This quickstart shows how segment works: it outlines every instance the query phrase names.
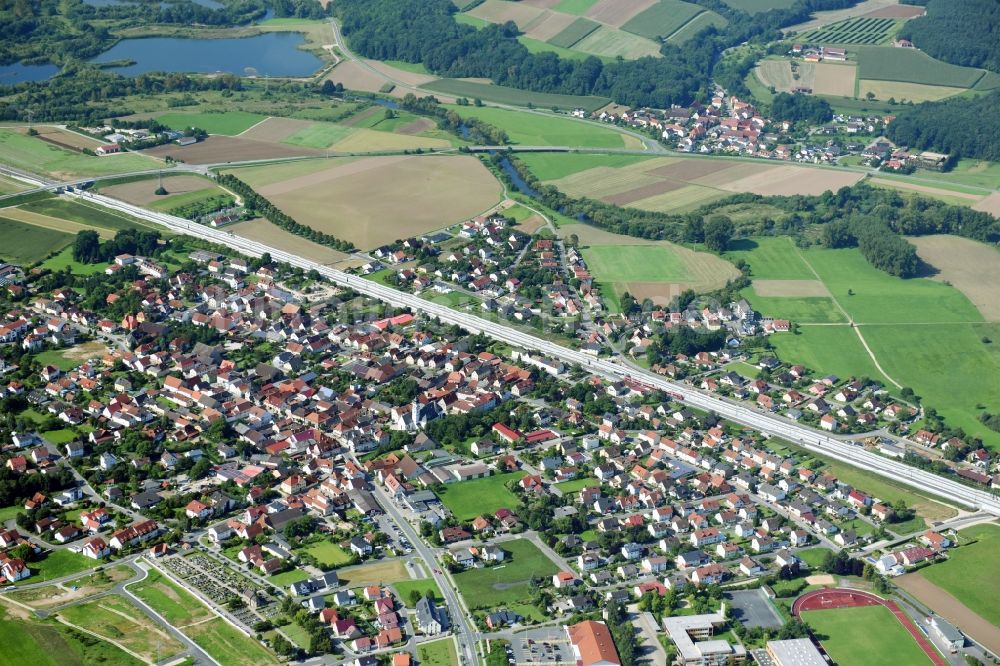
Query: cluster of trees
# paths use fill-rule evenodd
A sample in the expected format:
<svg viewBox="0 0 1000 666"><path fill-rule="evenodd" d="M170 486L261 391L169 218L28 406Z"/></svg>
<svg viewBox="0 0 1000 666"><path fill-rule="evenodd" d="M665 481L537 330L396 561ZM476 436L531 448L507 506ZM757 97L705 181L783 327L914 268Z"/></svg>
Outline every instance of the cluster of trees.
<svg viewBox="0 0 1000 666"><path fill-rule="evenodd" d="M81 231L77 235L72 252L74 260L86 264L103 263L111 262L118 254L128 254L146 256L156 256L160 250L159 244L160 232L153 230L124 229L118 231L113 239L102 242L96 231L90 230Z"/></svg>
<svg viewBox="0 0 1000 666"><path fill-rule="evenodd" d="M510 141L507 133L503 130L473 117L463 118L455 111L441 107L438 100L432 96L418 98L412 93L407 93L400 103L400 108L411 112L436 118L441 127L458 135L484 145L505 145Z"/></svg>
<svg viewBox="0 0 1000 666"><path fill-rule="evenodd" d="M4 506L20 504L38 492L48 495L52 495L73 485L74 481L72 474L66 467L60 467L51 473L43 474L29 474L19 475L4 466L0 471L0 502Z"/></svg>
<svg viewBox="0 0 1000 666"><path fill-rule="evenodd" d="M822 98L810 95L781 92L776 95L771 103L770 108L771 117L782 120L787 120L793 122L805 121L814 124L829 122L833 116L833 112L828 102Z"/></svg>
<svg viewBox="0 0 1000 666"><path fill-rule="evenodd" d="M662 363L680 354L691 356L703 351L708 352L720 350L724 347L727 339L727 333L725 329L704 333L698 332L686 326L681 326L666 330L656 339L647 352L647 356L651 363Z"/></svg>
<svg viewBox="0 0 1000 666"><path fill-rule="evenodd" d="M994 111L1000 107L1000 90L973 98L957 98L936 102L927 102L913 106L901 107L895 119L886 127L886 135L896 143L914 148L932 150L964 157L1000 161L1000 118Z"/></svg>
<svg viewBox="0 0 1000 666"><path fill-rule="evenodd" d="M918 47L932 57L958 65L978 67L1000 72L1000 52L997 48L997 40L1000 33L1000 5L994 0L928 0L926 4L927 12L925 16L906 22L899 33L901 37L909 39Z"/></svg>
<svg viewBox="0 0 1000 666"><path fill-rule="evenodd" d="M607 607L606 623L610 631L619 655L622 666L633 666L638 663L639 657L637 652L638 646L635 629L630 621L624 608L616 601L612 600Z"/></svg>
<svg viewBox="0 0 1000 666"><path fill-rule="evenodd" d="M243 198L245 209L255 211L273 223L289 232L319 244L325 245L344 252L352 252L357 248L349 242L297 222L255 191L246 183L231 174L222 174L217 179L220 185L239 194Z"/></svg>
<svg viewBox="0 0 1000 666"><path fill-rule="evenodd" d="M916 252L916 248L899 235L892 233L885 227L875 226L865 228L856 241L860 252L871 265L891 275L904 278L915 277L919 272L922 264Z"/></svg>

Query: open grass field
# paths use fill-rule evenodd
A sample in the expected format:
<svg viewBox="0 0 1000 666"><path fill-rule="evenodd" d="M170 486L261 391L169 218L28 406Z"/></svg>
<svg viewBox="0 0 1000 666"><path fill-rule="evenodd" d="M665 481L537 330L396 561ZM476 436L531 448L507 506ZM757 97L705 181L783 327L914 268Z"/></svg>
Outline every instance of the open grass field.
<svg viewBox="0 0 1000 666"><path fill-rule="evenodd" d="M376 561L357 566L339 569L337 573L342 585L347 585L355 587L367 584L390 584L411 579L402 560L391 560Z"/></svg>
<svg viewBox="0 0 1000 666"><path fill-rule="evenodd" d="M0 216L0 237L7 239L0 247L0 259L13 263L26 266L42 260L51 253L72 244L74 237L70 234L18 221Z"/></svg>
<svg viewBox="0 0 1000 666"><path fill-rule="evenodd" d="M18 180L0 175L0 195L7 195L21 192L30 188L30 186Z"/></svg>
<svg viewBox="0 0 1000 666"><path fill-rule="evenodd" d="M87 666L91 664L104 663L126 666L139 666L144 663L107 642L88 638L84 641L67 627L54 621L40 621L30 616L23 610L0 604L0 638L3 642L3 652L2 663L14 666L28 664L35 666Z"/></svg>
<svg viewBox="0 0 1000 666"><path fill-rule="evenodd" d="M183 651L184 647L178 640L156 625L133 603L120 596L110 595L98 599L67 607L57 612L61 617L75 625L117 643L136 654L152 662L165 658Z"/></svg>
<svg viewBox="0 0 1000 666"><path fill-rule="evenodd" d="M217 618L189 627L183 632L223 666L240 666L250 663L262 665L269 665L281 663L269 651L252 638L240 632L222 618Z"/></svg>
<svg viewBox="0 0 1000 666"><path fill-rule="evenodd" d="M338 545L329 541L321 541L319 542L310 544L303 550L316 559L324 570L328 570L345 564L351 562L351 555Z"/></svg>
<svg viewBox="0 0 1000 666"><path fill-rule="evenodd" d="M523 615L537 615L537 609L526 605L531 595L531 577L547 578L557 573L558 567L546 555L527 539L517 539L501 543L501 547L507 552L507 557L502 565L490 568L469 570L457 573L453 578L468 607L473 610L478 609L493 608L504 605L515 608Z"/></svg>
<svg viewBox="0 0 1000 666"><path fill-rule="evenodd" d="M422 597L430 590L433 594L435 599L439 601L443 600L442 594L435 580L428 578L424 579L416 579L396 582L392 586L403 603L408 607L413 607L409 599L411 591L416 590Z"/></svg>
<svg viewBox="0 0 1000 666"><path fill-rule="evenodd" d="M176 196L201 191L215 186L212 180L196 175L179 174L165 176L162 181L163 186L167 191L168 195L158 195L154 193L159 186L159 180L155 177L148 179L113 185L100 188L101 193L139 206L147 206L171 199Z"/></svg>
<svg viewBox="0 0 1000 666"><path fill-rule="evenodd" d="M131 569L125 566L117 566L87 575L60 585L56 584L28 589L23 589L6 593L9 597L21 603L37 608L49 608L69 603L103 592L132 577L134 573Z"/></svg>
<svg viewBox="0 0 1000 666"><path fill-rule="evenodd" d="M896 663L916 666L933 664L891 612L885 607L877 605L862 607L820 610L804 612L801 617L813 630L833 660L840 666L866 666L879 663Z"/></svg>
<svg viewBox="0 0 1000 666"><path fill-rule="evenodd" d="M35 358L43 365L53 365L65 371L74 369L88 358L100 357L108 350L104 345L98 342L88 342L71 348L50 349L37 354Z"/></svg>
<svg viewBox="0 0 1000 666"><path fill-rule="evenodd" d="M882 80L914 83L935 86L945 86L965 88L973 88L985 74L984 70L954 65L937 60L916 49L888 47L862 46L856 48L857 58L859 65L859 78L863 80Z"/></svg>
<svg viewBox="0 0 1000 666"><path fill-rule="evenodd" d="M479 98L485 101L516 106L525 106L529 104L541 108L550 108L555 107L567 110L582 108L592 111L607 105L611 100L603 97L567 95L526 91L514 88L458 79L438 79L420 87L423 89L457 97Z"/></svg>
<svg viewBox="0 0 1000 666"><path fill-rule="evenodd" d="M95 561L65 549L51 551L43 560L29 563L29 567L32 573L31 582L41 582L58 578L90 569L95 565Z"/></svg>
<svg viewBox="0 0 1000 666"><path fill-rule="evenodd" d="M615 58L633 59L650 56L651 57L660 57L659 44L652 40L615 28L602 25L582 39L574 44L573 48L594 55Z"/></svg>
<svg viewBox="0 0 1000 666"><path fill-rule="evenodd" d="M891 98L900 103L907 101L917 103L927 101L935 101L956 95L967 89L938 85L927 85L916 83L894 81L860 80L859 97L866 97L870 91L877 100L887 100ZM828 92L822 94L837 94Z"/></svg>
<svg viewBox="0 0 1000 666"><path fill-rule="evenodd" d="M224 112L184 113L180 112L163 114L157 117L157 121L173 129L181 131L194 127L200 128L211 134L219 134L229 136L236 136L260 122L265 120L267 116L231 109Z"/></svg>
<svg viewBox="0 0 1000 666"><path fill-rule="evenodd" d="M485 478L465 481L445 485L440 495L441 501L455 516L460 521L470 520L478 516L491 514L500 508L515 509L520 503L518 498L505 487L507 483L519 481L525 474L515 472L506 474L500 474Z"/></svg>
<svg viewBox="0 0 1000 666"><path fill-rule="evenodd" d="M795 249L793 240L787 236L776 237L759 237L752 239L741 239L732 243L724 256L731 261L743 259L751 266L751 278L765 280L810 280L816 277Z"/></svg>
<svg viewBox="0 0 1000 666"><path fill-rule="evenodd" d="M98 229L104 229L114 232L123 229L130 229L134 228L163 230L152 223L147 223L122 213L114 211L99 205L62 198L51 198L23 204L20 209L84 225Z"/></svg>
<svg viewBox="0 0 1000 666"><path fill-rule="evenodd" d="M710 26L714 26L718 28L724 27L727 23L726 19L712 11L705 11L700 14L685 24L676 32L671 35L666 41L678 45L682 45L692 39L702 30Z"/></svg>
<svg viewBox="0 0 1000 666"><path fill-rule="evenodd" d="M350 128L330 123L315 123L306 126L281 139L282 142L291 145L301 146L318 149L325 149L337 142L348 137L353 132Z"/></svg>
<svg viewBox="0 0 1000 666"><path fill-rule="evenodd" d="M73 260L72 255L72 247L67 246L55 255L40 264L40 268L51 270L55 272L61 271L68 267L74 275L85 276L83 277L101 273L106 269L107 265L102 263L90 264L82 264Z"/></svg>
<svg viewBox="0 0 1000 666"><path fill-rule="evenodd" d="M867 376L884 383L885 379L875 366L854 331L847 326L802 326L800 334L783 334L772 336L770 339L779 358L790 363L798 363L822 373L832 373L842 377L859 376ZM782 312L776 312L772 315L769 311L761 310L771 316L782 317ZM753 298L749 299L755 307L759 307Z"/></svg>
<svg viewBox="0 0 1000 666"><path fill-rule="evenodd" d="M268 166L239 169L233 172L297 221L351 242L364 249L371 249L392 241L442 228L472 217L495 205L499 200L501 186L487 169L475 158L466 156L394 156L369 158L353 161L330 160L314 162L314 172L261 186L256 178L271 179L267 176Z"/></svg>
<svg viewBox="0 0 1000 666"><path fill-rule="evenodd" d="M549 43L555 46L568 49L572 47L584 38L600 28L601 24L595 22L585 18L577 18L557 34L548 40Z"/></svg>
<svg viewBox="0 0 1000 666"><path fill-rule="evenodd" d="M525 153L517 156L539 180L546 181L556 180L586 170L603 166L613 168L620 168L655 158L651 156L578 153L566 155L559 153Z"/></svg>
<svg viewBox="0 0 1000 666"><path fill-rule="evenodd" d="M67 179L106 175L156 168L161 163L136 153L127 153L102 157L91 156L56 146L37 137L30 137L9 129L0 129L0 162L11 167L27 172L50 176L59 179Z"/></svg>
<svg viewBox="0 0 1000 666"><path fill-rule="evenodd" d="M290 570L272 575L267 578L270 583L276 587L283 588L295 583L309 578L309 575L304 569L294 568Z"/></svg>
<svg viewBox="0 0 1000 666"><path fill-rule="evenodd" d="M349 259L350 255L291 233L275 225L263 218L257 218L225 227L226 231L235 235L257 241L301 256L313 261L327 265L339 264Z"/></svg>
<svg viewBox="0 0 1000 666"><path fill-rule="evenodd" d="M921 571L895 578L893 582L935 613L943 617L954 625L960 627L965 635L973 638L976 642L995 653L1000 652L1000 625L973 611L952 593L927 579Z"/></svg>
<svg viewBox="0 0 1000 666"><path fill-rule="evenodd" d="M827 554L833 552L825 547L815 547L796 551L796 555L806 563L810 568L814 569L820 566L824 560Z"/></svg>
<svg viewBox="0 0 1000 666"><path fill-rule="evenodd" d="M180 628L206 620L214 616L213 612L194 596L154 569L151 569L146 579L129 587L129 591L141 599L156 611L175 627Z"/></svg>
<svg viewBox="0 0 1000 666"><path fill-rule="evenodd" d="M996 247L957 236L947 235L933 235L912 238L908 241L916 246L920 258L937 271L930 279L945 282L962 292L977 309L986 321L1000 322L1000 254Z"/></svg>
<svg viewBox="0 0 1000 666"><path fill-rule="evenodd" d="M449 106L462 117L474 117L507 131L511 143L536 146L561 145L607 148L632 147L639 142L613 128L579 121L563 115L536 113L526 113L493 107ZM525 157L537 158L556 157L556 153L542 154L525 154ZM589 156L578 154L558 154L558 157L584 158ZM553 165L563 160L552 159Z"/></svg>
<svg viewBox="0 0 1000 666"><path fill-rule="evenodd" d="M423 666L452 666L459 663L458 655L454 638L449 637L444 639L421 643L417 645L417 658L419 663Z"/></svg>
<svg viewBox="0 0 1000 666"><path fill-rule="evenodd" d="M552 8L553 10L573 15L581 15L585 13L593 7L597 0L559 0Z"/></svg>
<svg viewBox="0 0 1000 666"><path fill-rule="evenodd" d="M623 25L622 29L647 38L653 40L665 38L671 35L696 16L704 11L700 6L680 0L661 0L636 16Z"/></svg>

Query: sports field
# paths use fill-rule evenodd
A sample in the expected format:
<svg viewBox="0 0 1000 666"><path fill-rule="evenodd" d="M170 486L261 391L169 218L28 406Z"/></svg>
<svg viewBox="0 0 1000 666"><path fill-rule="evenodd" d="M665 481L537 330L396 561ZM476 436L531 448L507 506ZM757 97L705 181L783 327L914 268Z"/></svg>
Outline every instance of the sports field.
<svg viewBox="0 0 1000 666"><path fill-rule="evenodd" d="M173 129L181 131L194 127L202 129L211 134L218 134L230 136L235 136L266 119L265 115L230 109L225 111L194 113L167 113L156 117L157 121Z"/></svg>
<svg viewBox="0 0 1000 666"><path fill-rule="evenodd" d="M516 495L506 488L507 483L520 480L526 474L516 472L505 474L498 474L486 478L469 480L445 485L440 494L441 501L455 516L458 521L470 520L481 515L491 515L497 510L503 508L514 510L519 506L520 502Z"/></svg>
<svg viewBox="0 0 1000 666"><path fill-rule="evenodd" d="M92 156L53 145L37 137L31 137L6 129L0 129L0 163L23 171L65 180L84 177L106 175L157 168L163 164L137 153L126 153L102 157Z"/></svg>
<svg viewBox="0 0 1000 666"><path fill-rule="evenodd" d="M532 146L570 146L611 148L638 147L639 142L611 127L582 122L567 116L541 112L527 113L492 107L448 106L462 117L473 117L507 131L511 143ZM567 154L559 157L586 157L585 155ZM529 156L542 158L542 154ZM549 153L546 157L556 155Z"/></svg>
<svg viewBox="0 0 1000 666"><path fill-rule="evenodd" d="M53 252L57 251L73 242L73 235L0 216L0 237L6 239L0 247L0 259L21 265L27 266L43 259Z"/></svg>
<svg viewBox="0 0 1000 666"><path fill-rule="evenodd" d="M869 666L873 664L905 664L909 666L932 665L931 661L888 609L879 605L854 608L844 608L809 611L802 614L802 618L812 629L834 661L840 666Z"/></svg>
<svg viewBox="0 0 1000 666"><path fill-rule="evenodd" d="M525 616L539 617L539 610L530 605L532 578L546 579L558 572L558 566L527 539L516 539L499 544L507 554L505 561L498 566L459 572L453 578L468 607L473 610L505 606Z"/></svg>

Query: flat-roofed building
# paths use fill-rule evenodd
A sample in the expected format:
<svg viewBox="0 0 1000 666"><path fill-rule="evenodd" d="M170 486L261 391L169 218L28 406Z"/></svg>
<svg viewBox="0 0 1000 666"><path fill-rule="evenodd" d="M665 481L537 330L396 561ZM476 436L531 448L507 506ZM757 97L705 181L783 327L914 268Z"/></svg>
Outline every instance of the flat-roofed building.
<svg viewBox="0 0 1000 666"><path fill-rule="evenodd" d="M809 638L805 638L769 641L766 646L767 653L776 666L827 666L827 663L818 649Z"/></svg>
<svg viewBox="0 0 1000 666"><path fill-rule="evenodd" d="M744 663L748 654L742 645L731 645L727 640L711 639L715 631L727 626L724 603L719 612L692 616L665 617L662 622L667 635L677 648L676 664L687 666L727 666L734 663Z"/></svg>

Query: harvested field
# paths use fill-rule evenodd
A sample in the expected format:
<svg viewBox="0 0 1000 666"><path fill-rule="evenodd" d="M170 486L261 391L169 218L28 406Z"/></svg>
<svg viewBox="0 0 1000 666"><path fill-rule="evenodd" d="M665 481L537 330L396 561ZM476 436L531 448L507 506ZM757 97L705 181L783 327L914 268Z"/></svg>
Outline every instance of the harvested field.
<svg viewBox="0 0 1000 666"><path fill-rule="evenodd" d="M396 130L399 134L408 135L416 135L436 128L436 124L431 120L427 118L421 118L400 127Z"/></svg>
<svg viewBox="0 0 1000 666"><path fill-rule="evenodd" d="M186 146L170 144L156 147L142 152L147 155L160 158L170 156L179 161L192 164L207 164L287 157L321 155L321 151L306 148L233 137L214 135L201 142Z"/></svg>
<svg viewBox="0 0 1000 666"><path fill-rule="evenodd" d="M417 86L435 80L437 77L427 74L400 69L379 61L365 59L364 63L389 78L400 81L411 86Z"/></svg>
<svg viewBox="0 0 1000 666"><path fill-rule="evenodd" d="M289 136L314 124L313 121L279 117L270 117L237 135L241 138L267 142L280 142Z"/></svg>
<svg viewBox="0 0 1000 666"><path fill-rule="evenodd" d="M842 187L853 185L863 178L863 174L848 172L841 172L823 169L813 169L789 165L773 167L751 176L734 181L719 183L718 187L731 192L751 192L763 195L818 195L828 190L835 191Z"/></svg>
<svg viewBox="0 0 1000 666"><path fill-rule="evenodd" d="M532 22L529 29L526 30L525 36L547 42L561 32L575 21L576 17L569 14L558 12L546 11L539 18Z"/></svg>
<svg viewBox="0 0 1000 666"><path fill-rule="evenodd" d="M102 239L109 239L114 237L116 230L96 227L31 211L18 208L10 208L2 211L5 218L21 222L42 228L72 234L76 234L82 231L92 230L97 232Z"/></svg>
<svg viewBox="0 0 1000 666"><path fill-rule="evenodd" d="M956 95L967 89L938 85L929 85L896 81L860 80L859 97L864 99L870 91L877 100L887 100L893 97L897 102L910 101L916 103L927 101L935 101Z"/></svg>
<svg viewBox="0 0 1000 666"><path fill-rule="evenodd" d="M881 178L871 178L869 182L874 185L917 192L933 196L937 195L942 196L955 197L975 202L986 200L980 195L953 190L931 187L893 179Z"/></svg>
<svg viewBox="0 0 1000 666"><path fill-rule="evenodd" d="M152 179L144 180L109 186L101 188L102 194L139 206L146 206L152 203L164 200L166 197L155 194L158 184L158 179ZM208 178L192 175L171 175L163 177L163 187L168 191L169 195L187 194L208 188L214 187L214 182Z"/></svg>
<svg viewBox="0 0 1000 666"><path fill-rule="evenodd" d="M604 202L619 206L626 206L631 203L671 192L684 187L683 183L677 181L663 180L659 180L643 186L622 192L601 197Z"/></svg>
<svg viewBox="0 0 1000 666"><path fill-rule="evenodd" d="M348 259L350 255L344 253L313 242L284 230L261 218L240 223L226 227L226 231L241 237L270 245L279 249L287 251L324 265L333 265Z"/></svg>
<svg viewBox="0 0 1000 666"><path fill-rule="evenodd" d="M968 608L946 590L928 580L918 573L897 577L894 582L932 610L963 630L967 634L996 654L1000 651L1000 628Z"/></svg>
<svg viewBox="0 0 1000 666"><path fill-rule="evenodd" d="M772 87L779 91L790 91L793 85L793 77L790 60L784 59L780 60L763 60L756 66L755 73L760 82L766 87ZM811 88L811 81L805 81L800 72L800 80L795 84ZM800 66L800 70L804 68Z"/></svg>
<svg viewBox="0 0 1000 666"><path fill-rule="evenodd" d="M646 56L660 57L659 44L649 39L615 28L602 26L573 45L573 49L600 56L613 57L621 56L626 59L634 59Z"/></svg>
<svg viewBox="0 0 1000 666"><path fill-rule="evenodd" d="M364 152L398 150L421 148L425 149L448 148L452 145L446 139L416 136L359 128L353 130L347 137L331 145L329 149L339 152Z"/></svg>
<svg viewBox="0 0 1000 666"><path fill-rule="evenodd" d="M976 204L972 206L972 209L991 213L995 217L1000 218L1000 194L994 193L981 200Z"/></svg>
<svg viewBox="0 0 1000 666"><path fill-rule="evenodd" d="M854 96L857 67L852 64L814 63L813 81L811 86L814 94L849 97ZM862 90L862 98L864 95L864 90Z"/></svg>
<svg viewBox="0 0 1000 666"><path fill-rule="evenodd" d="M516 228L523 233L532 235L546 224L544 220L539 214L533 214L517 224Z"/></svg>
<svg viewBox="0 0 1000 666"><path fill-rule="evenodd" d="M396 560L377 561L352 567L343 568L336 571L343 585L358 586L365 584L386 584L401 581L409 580L410 576L402 560Z"/></svg>
<svg viewBox="0 0 1000 666"><path fill-rule="evenodd" d="M695 182L702 177L711 176L717 176L725 171L746 165L742 163L713 160L686 160L682 161L675 161L662 165L655 165L651 163L641 170L649 174L664 178Z"/></svg>
<svg viewBox="0 0 1000 666"><path fill-rule="evenodd" d="M658 0L600 0L585 13L585 16L599 22L616 27L620 27L639 14L656 4Z"/></svg>
<svg viewBox="0 0 1000 666"><path fill-rule="evenodd" d="M963 293L973 304L987 321L1000 321L1000 253L992 246L949 234L907 238L915 246L921 259L939 271L932 279L948 282Z"/></svg>
<svg viewBox="0 0 1000 666"><path fill-rule="evenodd" d="M863 15L865 18L912 18L922 16L926 11L923 7L919 6L897 4L874 10Z"/></svg>
<svg viewBox="0 0 1000 666"><path fill-rule="evenodd" d="M830 292L822 281L816 280L753 280L753 288L757 295L764 297L830 297Z"/></svg>
<svg viewBox="0 0 1000 666"><path fill-rule="evenodd" d="M78 150L83 149L93 149L103 144L101 141L89 137L66 129L52 126L39 126L37 125L33 128L38 132L37 137L45 141L61 147Z"/></svg>
<svg viewBox="0 0 1000 666"><path fill-rule="evenodd" d="M522 32L526 32L528 25L543 16L544 10L521 3L507 2L503 0L486 0L482 4L471 10L467 14L490 22L500 24L510 21L514 22Z"/></svg>
<svg viewBox="0 0 1000 666"><path fill-rule="evenodd" d="M344 87L354 91L371 92L377 92L387 83L386 79L355 61L342 61L324 78L335 83L341 83Z"/></svg>
<svg viewBox="0 0 1000 666"><path fill-rule="evenodd" d="M501 186L477 159L467 156L393 156L368 158L352 161L334 159L317 164L317 171L259 187L258 191L299 222L352 242L359 247L369 249L395 240L442 228L476 215L497 203ZM254 177L261 169L236 170L236 175L254 184Z"/></svg>

